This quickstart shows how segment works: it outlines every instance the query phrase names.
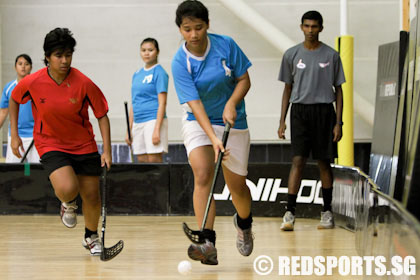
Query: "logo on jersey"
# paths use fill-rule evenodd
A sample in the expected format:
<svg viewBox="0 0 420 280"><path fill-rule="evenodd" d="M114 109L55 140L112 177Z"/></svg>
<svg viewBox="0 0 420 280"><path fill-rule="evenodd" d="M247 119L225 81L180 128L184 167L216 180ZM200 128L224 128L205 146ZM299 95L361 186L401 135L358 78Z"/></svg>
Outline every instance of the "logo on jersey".
<svg viewBox="0 0 420 280"><path fill-rule="evenodd" d="M145 76L142 83L144 84L145 83L151 83L151 82L153 78L153 74L151 74L146 76Z"/></svg>
<svg viewBox="0 0 420 280"><path fill-rule="evenodd" d="M40 103L43 104L46 102L46 98L40 98Z"/></svg>
<svg viewBox="0 0 420 280"><path fill-rule="evenodd" d="M225 60L222 60L222 65L225 71L225 76L231 77L231 69L227 67L226 62Z"/></svg>
<svg viewBox="0 0 420 280"><path fill-rule="evenodd" d="M76 104L77 102L77 98L69 98L69 100L72 104Z"/></svg>
<svg viewBox="0 0 420 280"><path fill-rule="evenodd" d="M296 66L297 68L301 69L305 69L306 67L306 63L305 65L302 61L302 59L300 59Z"/></svg>
<svg viewBox="0 0 420 280"><path fill-rule="evenodd" d="M319 63L319 65L321 68L325 68L331 64L328 62L326 63Z"/></svg>

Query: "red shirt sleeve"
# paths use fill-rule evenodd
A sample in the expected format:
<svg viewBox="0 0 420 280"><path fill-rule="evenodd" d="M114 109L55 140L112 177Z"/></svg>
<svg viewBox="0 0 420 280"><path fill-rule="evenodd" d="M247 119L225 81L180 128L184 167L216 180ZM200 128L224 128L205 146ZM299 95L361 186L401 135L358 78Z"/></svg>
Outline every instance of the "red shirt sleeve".
<svg viewBox="0 0 420 280"><path fill-rule="evenodd" d="M87 84L87 95L92 109L94 114L97 119L101 118L107 114L108 110L109 110L107 101L105 97L102 92L96 84L89 80Z"/></svg>
<svg viewBox="0 0 420 280"><path fill-rule="evenodd" d="M29 76L27 76L21 80L16 86L12 92L12 97L14 101L20 104L23 104L31 100L31 97L29 91Z"/></svg>

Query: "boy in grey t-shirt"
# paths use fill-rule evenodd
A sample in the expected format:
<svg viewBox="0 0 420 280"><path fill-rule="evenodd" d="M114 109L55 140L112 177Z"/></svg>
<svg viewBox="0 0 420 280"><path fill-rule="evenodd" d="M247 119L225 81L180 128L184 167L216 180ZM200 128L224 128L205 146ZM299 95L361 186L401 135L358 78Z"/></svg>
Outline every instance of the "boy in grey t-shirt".
<svg viewBox="0 0 420 280"><path fill-rule="evenodd" d="M321 14L316 11L310 11L303 14L300 27L305 37L305 41L287 50L283 57L279 76L279 80L285 83L283 94L280 124L278 131L279 138L285 139L286 119L289 103L292 103L291 118L292 165L288 181L288 200L286 212L283 217L282 230L289 231L294 229L296 201L302 178L302 173L308 157L312 152L312 158L316 160L319 166L324 204L320 223L317 228L322 229L335 227L331 210L332 192L332 170L330 164L333 159L337 157L337 142L342 138L342 120L343 98L341 85L345 82L344 74L339 54L333 49L319 41L319 34L323 28L323 20ZM333 102L336 102L336 112L334 109Z"/></svg>

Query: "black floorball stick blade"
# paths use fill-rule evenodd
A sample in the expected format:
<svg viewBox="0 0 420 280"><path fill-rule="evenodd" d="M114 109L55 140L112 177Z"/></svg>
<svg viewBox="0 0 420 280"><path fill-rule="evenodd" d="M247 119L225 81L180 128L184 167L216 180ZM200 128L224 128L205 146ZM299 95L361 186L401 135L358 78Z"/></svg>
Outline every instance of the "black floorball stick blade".
<svg viewBox="0 0 420 280"><path fill-rule="evenodd" d="M191 230L185 222L183 224L183 230L185 234L188 238L191 241L196 244L201 244L205 243L205 239L204 235L202 231L199 231Z"/></svg>
<svg viewBox="0 0 420 280"><path fill-rule="evenodd" d="M112 259L118 255L123 249L124 248L124 244L123 240L120 240L119 242L112 246L113 247L107 248L103 247L103 248L100 260L101 259L103 261L108 261Z"/></svg>

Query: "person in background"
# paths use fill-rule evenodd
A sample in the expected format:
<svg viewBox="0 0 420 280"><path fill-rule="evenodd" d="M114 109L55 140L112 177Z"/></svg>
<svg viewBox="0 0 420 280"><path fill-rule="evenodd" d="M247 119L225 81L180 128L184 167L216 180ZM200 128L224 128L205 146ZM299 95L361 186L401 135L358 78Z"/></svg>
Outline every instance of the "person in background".
<svg viewBox="0 0 420 280"><path fill-rule="evenodd" d="M133 154L137 156L138 162L158 162L163 162L163 153L168 153L168 121L166 117L166 107L168 87L168 74L158 62L159 48L158 42L152 38L145 38L140 45L140 55L145 64L142 68L135 72L132 79L132 105L129 116L129 121L133 139L129 139L128 132L126 138L127 144L132 147Z"/></svg>
<svg viewBox="0 0 420 280"><path fill-rule="evenodd" d="M278 130L279 139L285 139L286 119L289 103L292 103L290 120L291 125L292 164L288 181L288 202L281 229L285 231L290 231L294 230L296 201L302 178L302 173L310 153L312 153L312 157L318 163L322 185L322 192L324 205L321 214L321 220L318 226L319 229L328 229L334 227L334 221L331 207L333 178L330 164L337 156L337 142L342 138L342 125L343 95L341 86L345 81L344 74L340 57L336 51L319 40L319 34L323 29L323 19L320 13L316 11L308 11L302 16L300 27L304 35L304 41L286 51L283 57L279 76L279 80L285 83L282 100L280 123ZM334 110L334 101L337 105Z"/></svg>
<svg viewBox="0 0 420 280"><path fill-rule="evenodd" d="M19 54L15 60L15 68L17 76L15 80L11 81L4 87L0 103L0 128L2 127L9 113L9 101L12 92L15 87L25 76L29 75L32 69L32 61L30 56L26 54ZM33 140L33 133L34 121L32 113L32 106L30 101L20 106L18 128L23 144L23 148L20 152L24 153L29 148L31 143ZM13 154L10 144L11 143L10 128L10 124L9 126L8 139L6 155L6 163L17 163L21 160ZM28 152L26 158L28 162L36 163L40 160L38 152L34 146Z"/></svg>

